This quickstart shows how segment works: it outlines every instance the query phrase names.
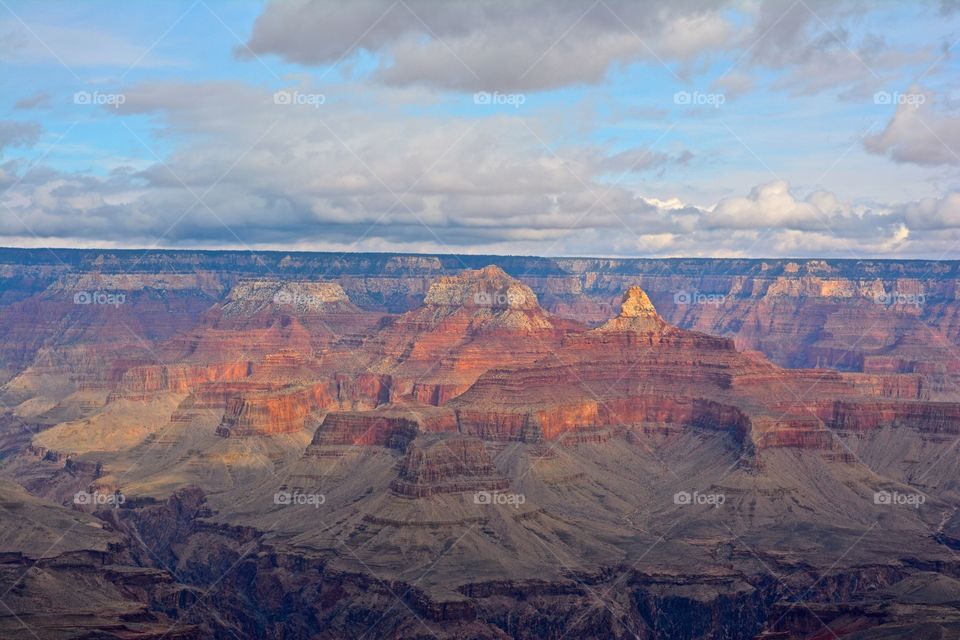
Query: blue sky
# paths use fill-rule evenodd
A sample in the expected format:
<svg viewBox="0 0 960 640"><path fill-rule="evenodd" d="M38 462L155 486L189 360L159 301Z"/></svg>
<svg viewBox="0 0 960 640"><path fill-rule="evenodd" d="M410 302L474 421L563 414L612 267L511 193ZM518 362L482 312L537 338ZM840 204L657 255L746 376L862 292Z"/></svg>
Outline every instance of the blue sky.
<svg viewBox="0 0 960 640"><path fill-rule="evenodd" d="M960 64L960 13L953 2L910 4L812 1L664 3L626 0L493 2L360 1L68 3L1 1L0 6L0 244L31 246L201 247L484 252L553 255L702 255L956 258L960 242Z"/></svg>

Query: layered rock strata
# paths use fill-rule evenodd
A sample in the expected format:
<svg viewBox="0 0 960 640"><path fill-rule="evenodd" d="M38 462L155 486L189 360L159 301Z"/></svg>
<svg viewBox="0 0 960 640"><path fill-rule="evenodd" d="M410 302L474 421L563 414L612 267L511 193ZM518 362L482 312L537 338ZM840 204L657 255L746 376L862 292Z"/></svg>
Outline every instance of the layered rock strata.
<svg viewBox="0 0 960 640"><path fill-rule="evenodd" d="M400 495L412 498L424 498L439 494L488 491L503 491L509 487L509 483L494 464L480 439L460 436L433 435L415 440L399 464L398 476L390 485L391 490Z"/></svg>

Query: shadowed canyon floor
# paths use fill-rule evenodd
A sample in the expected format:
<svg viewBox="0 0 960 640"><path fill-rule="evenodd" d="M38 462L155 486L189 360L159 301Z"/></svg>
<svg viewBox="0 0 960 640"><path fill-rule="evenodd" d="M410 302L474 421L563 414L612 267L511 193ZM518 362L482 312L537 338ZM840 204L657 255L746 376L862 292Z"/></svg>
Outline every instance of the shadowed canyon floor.
<svg viewBox="0 0 960 640"><path fill-rule="evenodd" d="M63 264L46 264L38 253L11 252L0 309L5 411L0 429L0 637L81 638L850 638L951 638L960 635L960 470L960 396L955 383L958 266L953 263L554 260L476 257L271 255L158 251L135 265L125 252L75 252Z"/></svg>

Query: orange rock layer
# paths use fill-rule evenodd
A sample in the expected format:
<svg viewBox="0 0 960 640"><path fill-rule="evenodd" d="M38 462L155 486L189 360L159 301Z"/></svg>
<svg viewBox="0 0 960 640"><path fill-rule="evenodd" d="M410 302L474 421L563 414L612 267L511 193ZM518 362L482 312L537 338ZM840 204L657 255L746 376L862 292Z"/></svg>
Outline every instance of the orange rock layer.
<svg viewBox="0 0 960 640"><path fill-rule="evenodd" d="M358 412L350 411L329 413L318 428L307 453L318 453L326 446L386 446L403 450L420 433L456 432L458 428L454 412L445 409L415 405L387 405L372 411Z"/></svg>

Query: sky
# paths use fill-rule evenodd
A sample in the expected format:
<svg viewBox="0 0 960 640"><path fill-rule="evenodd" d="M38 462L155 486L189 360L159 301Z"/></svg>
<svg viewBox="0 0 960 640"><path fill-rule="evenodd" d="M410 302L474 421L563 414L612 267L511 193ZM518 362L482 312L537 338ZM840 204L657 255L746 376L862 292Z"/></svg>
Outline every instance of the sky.
<svg viewBox="0 0 960 640"><path fill-rule="evenodd" d="M0 0L0 246L246 249L474 253L556 256L708 256L960 259L960 0L901 3L834 0L683 0L352 0L77 2Z"/></svg>

